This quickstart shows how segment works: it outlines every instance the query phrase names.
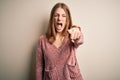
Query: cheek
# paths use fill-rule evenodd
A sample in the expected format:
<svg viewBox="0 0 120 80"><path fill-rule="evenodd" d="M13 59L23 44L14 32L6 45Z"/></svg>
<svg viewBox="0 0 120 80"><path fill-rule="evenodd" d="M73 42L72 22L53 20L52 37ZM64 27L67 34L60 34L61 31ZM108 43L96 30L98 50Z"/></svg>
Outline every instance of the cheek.
<svg viewBox="0 0 120 80"><path fill-rule="evenodd" d="M66 18L63 18L63 22L66 23Z"/></svg>
<svg viewBox="0 0 120 80"><path fill-rule="evenodd" d="M56 25L57 21L57 20L58 19L54 18L54 22Z"/></svg>
<svg viewBox="0 0 120 80"><path fill-rule="evenodd" d="M55 23L57 20L57 18L54 18Z"/></svg>
<svg viewBox="0 0 120 80"><path fill-rule="evenodd" d="M67 21L68 20L64 19L64 25L66 25Z"/></svg>

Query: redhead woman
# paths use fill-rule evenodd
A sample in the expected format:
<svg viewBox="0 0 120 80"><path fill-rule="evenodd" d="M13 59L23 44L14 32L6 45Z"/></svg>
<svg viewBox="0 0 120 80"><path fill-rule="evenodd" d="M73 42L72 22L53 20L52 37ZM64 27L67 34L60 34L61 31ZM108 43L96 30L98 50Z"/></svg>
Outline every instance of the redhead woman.
<svg viewBox="0 0 120 80"><path fill-rule="evenodd" d="M73 25L72 22L71 15L69 9L67 5L63 3L58 3L56 4L55 4L51 11L50 19L49 20L48 29L45 35L41 35L39 39L39 41L36 54L36 80L83 80L79 67L76 56L76 50L83 42L83 35L81 31L81 28L78 26Z"/></svg>

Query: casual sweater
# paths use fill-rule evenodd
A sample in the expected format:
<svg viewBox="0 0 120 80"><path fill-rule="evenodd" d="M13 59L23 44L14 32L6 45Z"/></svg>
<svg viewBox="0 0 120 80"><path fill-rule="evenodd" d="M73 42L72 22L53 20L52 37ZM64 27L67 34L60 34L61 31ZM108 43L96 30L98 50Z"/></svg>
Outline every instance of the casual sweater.
<svg viewBox="0 0 120 80"><path fill-rule="evenodd" d="M49 43L49 42L45 35L40 36L38 45L36 55L36 80L83 80L82 75L81 75L77 60L76 55L76 49L77 49L79 45L83 43L83 36L81 32L81 35L79 39L74 42L74 43L69 40L70 39L65 38L61 46L57 48L54 44Z"/></svg>

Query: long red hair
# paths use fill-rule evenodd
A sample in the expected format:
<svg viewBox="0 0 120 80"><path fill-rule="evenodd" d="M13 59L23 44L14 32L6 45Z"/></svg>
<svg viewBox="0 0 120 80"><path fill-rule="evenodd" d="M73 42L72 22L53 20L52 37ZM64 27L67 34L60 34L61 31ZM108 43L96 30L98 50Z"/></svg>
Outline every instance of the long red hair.
<svg viewBox="0 0 120 80"><path fill-rule="evenodd" d="M55 41L56 33L54 25L54 14L56 10L56 9L61 8L65 11L66 15L66 24L64 29L62 33L62 36L67 37L68 37L68 31L67 33L68 29L70 29L72 26L72 20L70 11L67 5L63 3L59 3L55 4L51 11L50 17L48 25L48 29L46 35L46 36L50 43L53 43Z"/></svg>

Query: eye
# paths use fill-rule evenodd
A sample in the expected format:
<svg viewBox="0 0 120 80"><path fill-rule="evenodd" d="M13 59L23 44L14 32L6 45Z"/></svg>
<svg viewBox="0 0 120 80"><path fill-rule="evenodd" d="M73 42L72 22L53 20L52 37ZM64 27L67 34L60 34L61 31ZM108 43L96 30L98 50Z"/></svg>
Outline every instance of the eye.
<svg viewBox="0 0 120 80"><path fill-rule="evenodd" d="M59 15L55 13L54 16L55 17L57 17Z"/></svg>
<svg viewBox="0 0 120 80"><path fill-rule="evenodd" d="M62 17L66 17L66 15L64 14L62 14Z"/></svg>

